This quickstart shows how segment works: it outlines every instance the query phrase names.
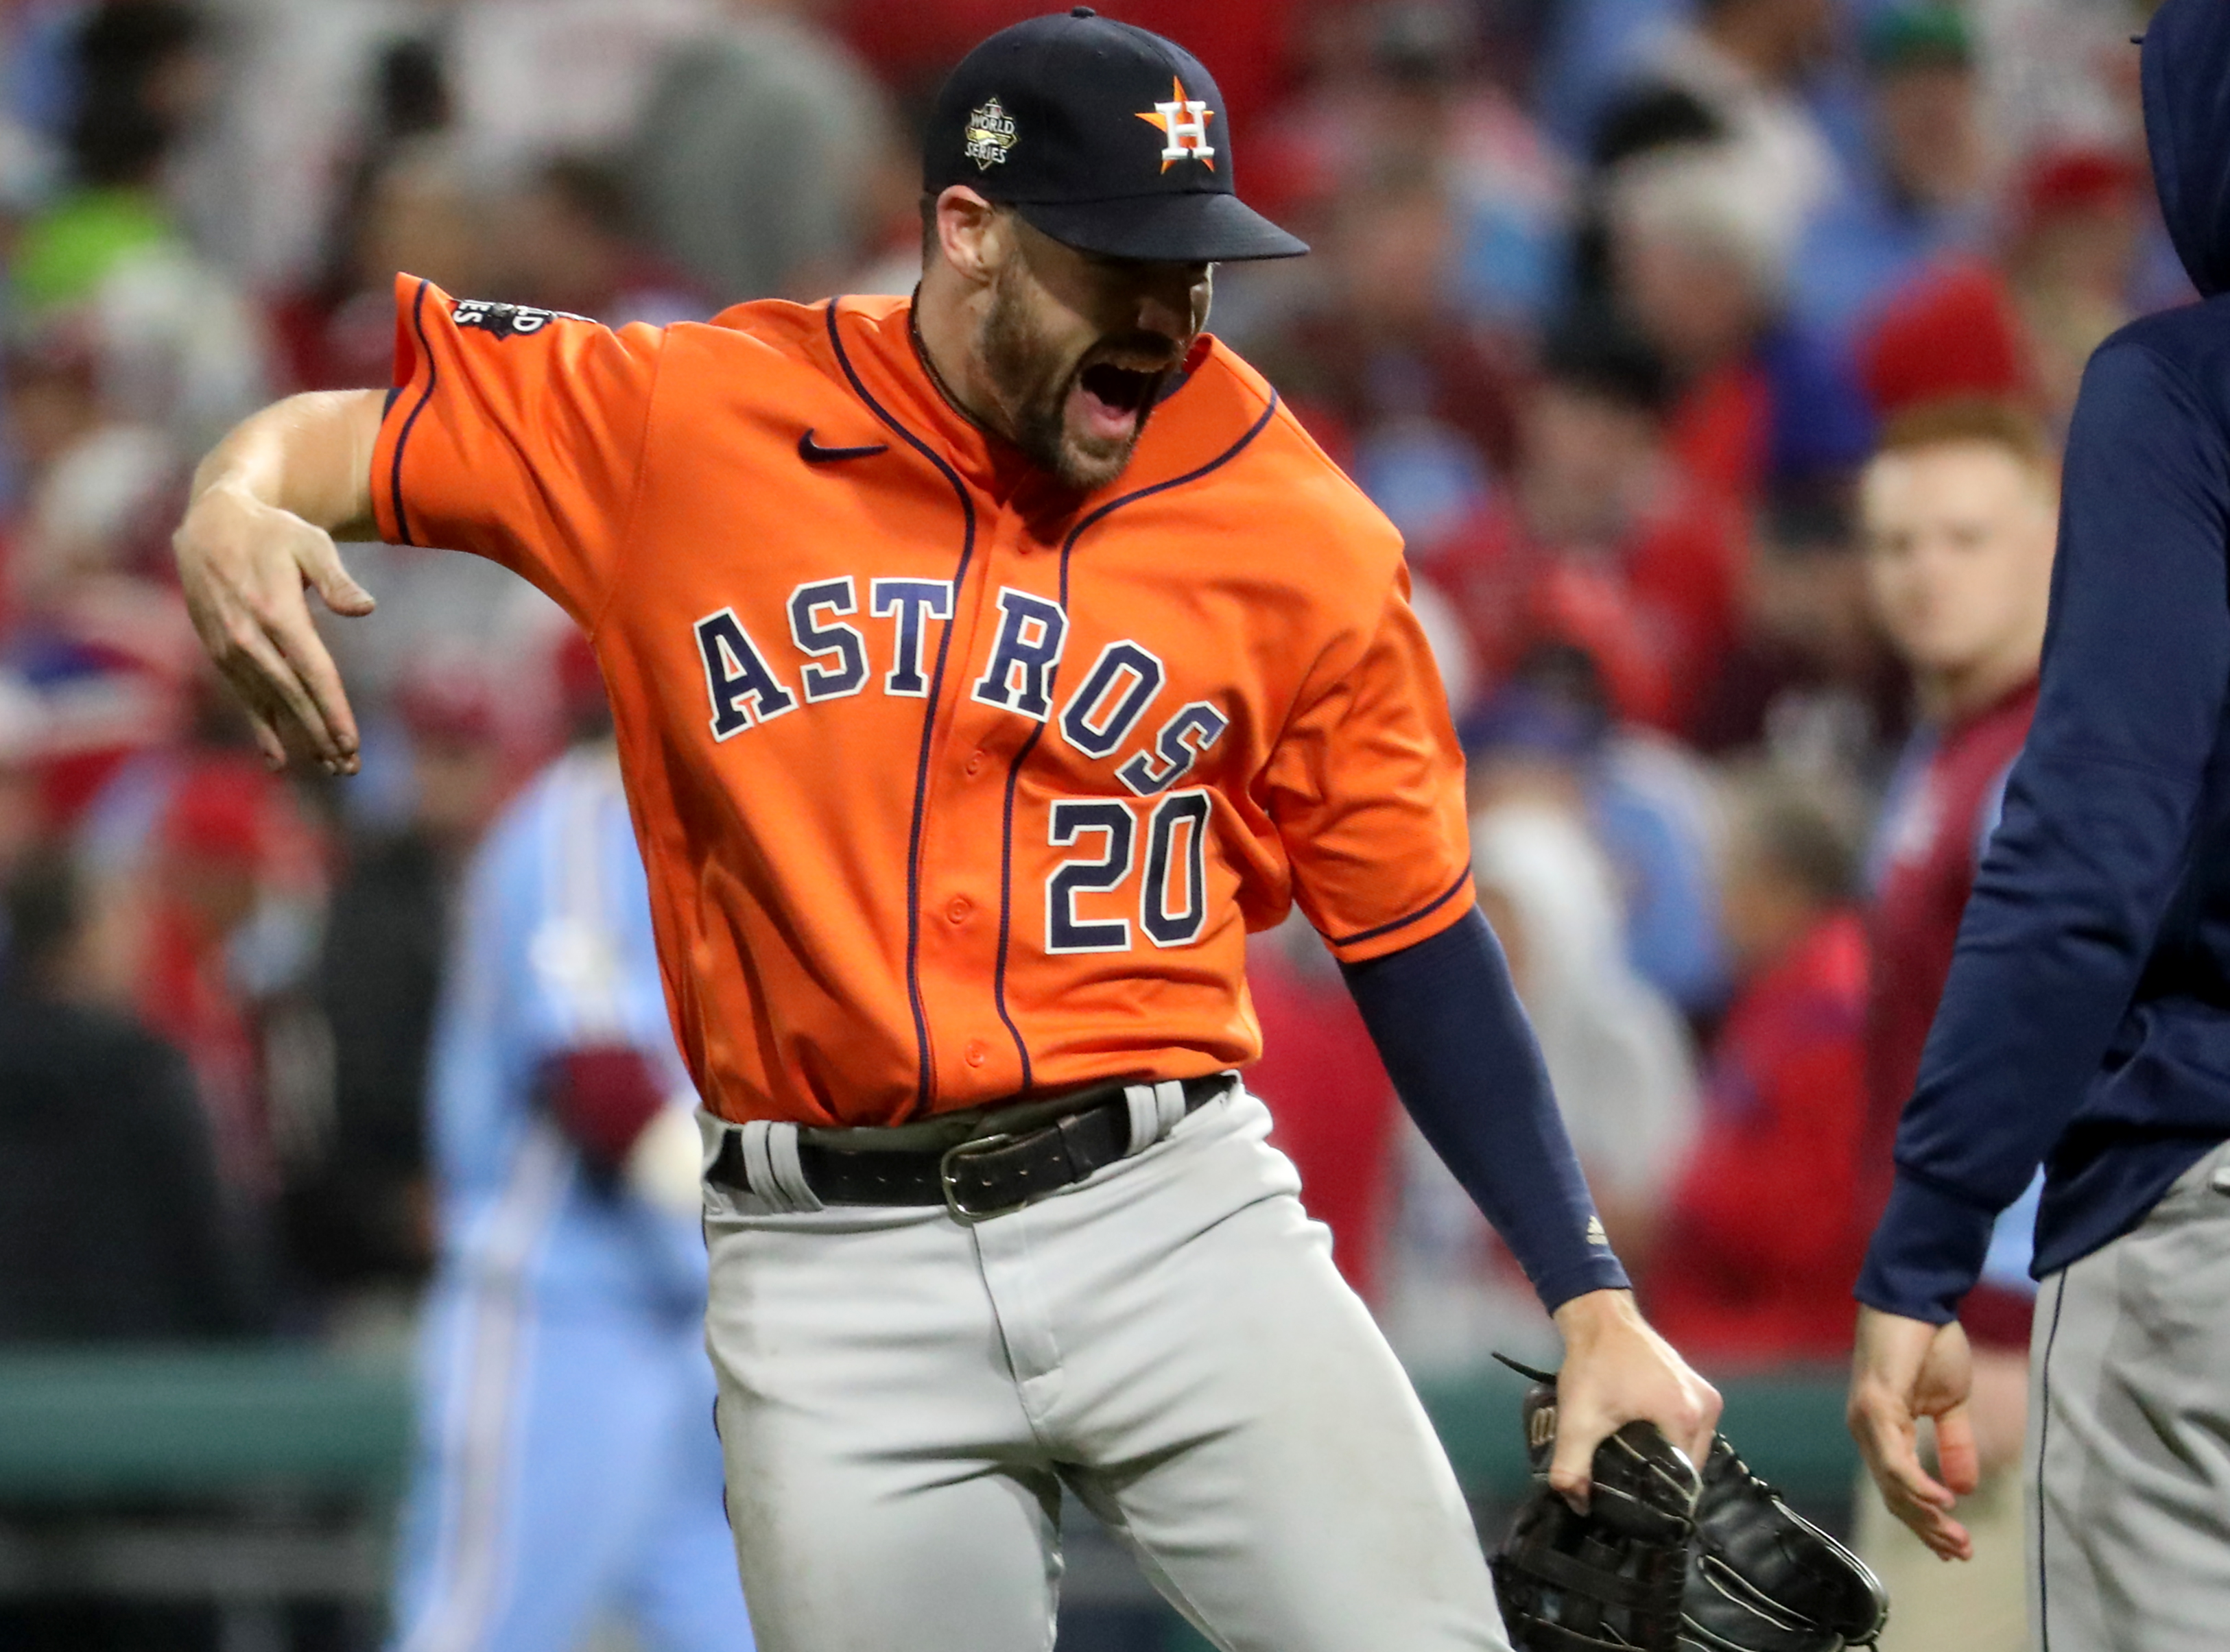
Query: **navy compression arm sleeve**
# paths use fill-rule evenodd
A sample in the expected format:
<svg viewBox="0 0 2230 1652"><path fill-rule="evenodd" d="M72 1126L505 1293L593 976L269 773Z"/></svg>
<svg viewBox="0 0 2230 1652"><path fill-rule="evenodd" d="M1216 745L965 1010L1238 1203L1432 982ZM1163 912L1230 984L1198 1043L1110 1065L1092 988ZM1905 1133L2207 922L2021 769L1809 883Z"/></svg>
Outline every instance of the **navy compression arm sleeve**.
<svg viewBox="0 0 2230 1652"><path fill-rule="evenodd" d="M1515 1255L1548 1310L1592 1289L1626 1288L1627 1277L1607 1243L1555 1100L1534 1033L1513 989L1503 951L1483 916L1475 910L1444 932L1394 954L1342 968L1346 982L1406 1108L1420 1129Z"/></svg>

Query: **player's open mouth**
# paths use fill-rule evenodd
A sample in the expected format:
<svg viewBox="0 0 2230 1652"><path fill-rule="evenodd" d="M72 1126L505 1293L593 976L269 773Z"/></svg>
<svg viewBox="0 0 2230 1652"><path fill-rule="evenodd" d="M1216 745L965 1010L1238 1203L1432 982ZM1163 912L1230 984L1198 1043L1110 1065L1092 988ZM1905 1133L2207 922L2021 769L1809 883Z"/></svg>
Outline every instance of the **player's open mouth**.
<svg viewBox="0 0 2230 1652"><path fill-rule="evenodd" d="M1105 439L1127 438L1138 427L1163 374L1160 371L1128 368L1107 360L1086 365L1078 376L1075 389L1084 425L1088 434Z"/></svg>

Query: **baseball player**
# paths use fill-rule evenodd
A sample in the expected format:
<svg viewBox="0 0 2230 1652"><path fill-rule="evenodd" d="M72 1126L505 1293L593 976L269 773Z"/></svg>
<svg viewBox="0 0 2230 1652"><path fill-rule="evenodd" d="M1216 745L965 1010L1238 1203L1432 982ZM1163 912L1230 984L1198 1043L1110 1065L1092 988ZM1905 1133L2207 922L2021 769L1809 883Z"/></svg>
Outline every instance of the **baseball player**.
<svg viewBox="0 0 2230 1652"><path fill-rule="evenodd" d="M2071 429L2038 705L1963 921L1954 961L1896 1141L1897 1178L1858 1288L1862 1308L1849 1410L1853 1430L1888 1506L1941 1556L1966 1559L1972 1538L1954 1511L1977 1481L1968 1343L1952 1316L1983 1266L1993 1218L2046 1163L2033 1270L2042 1284L2033 1321L2027 1450L2030 1634L2040 1649L2145 1651L2220 1643L2230 1597L2230 325L2218 295L2230 289L2230 11L2215 0L2167 0L2145 34L2142 61L2145 114L2162 206L2185 268L2209 302L2139 320L2109 339L2090 360ZM1915 1453L1916 1418L1934 1417L1940 1471L1928 1473Z"/></svg>
<svg viewBox="0 0 2230 1652"><path fill-rule="evenodd" d="M402 1652L549 1652L574 1646L600 1614L629 1618L653 1652L746 1652L751 1643L723 1509L720 1455L710 1417L715 1387L701 1337L706 1257L699 1234L696 1101L674 1051L652 940L649 905L608 723L585 696L579 737L499 819L472 864L430 1068L431 1124L441 1186L441 1252L421 1347L420 1445L406 1505L396 1586L396 1643Z"/></svg>
<svg viewBox="0 0 2230 1652"><path fill-rule="evenodd" d="M490 556L542 586L582 623L609 685L674 1027L704 1104L712 1346L737 1552L762 1646L1013 1652L1050 1644L1065 1484L1134 1548L1150 1578L1219 1646L1286 1651L1504 1647L1489 1578L1453 1475L1397 1364L1337 1274L1236 1070L1257 1054L1243 939L1299 904L1329 942L1409 1108L1526 1266L1568 1348L1556 1484L1580 1500L1594 1446L1620 1422L1644 1417L1700 1455L1718 1398L1639 1318L1588 1197L1498 947L1473 905L1459 754L1389 524L1324 458L1260 377L1203 331L1214 263L1305 250L1238 200L1221 98L1205 68L1172 42L1075 10L993 35L947 81L925 137L925 275L912 299L748 304L705 325L620 330L398 282L398 389L283 402L246 422L204 462L177 550L202 636L262 723L267 751L353 768L356 731L301 595L306 577L342 613L369 609L332 549L335 527Z"/></svg>

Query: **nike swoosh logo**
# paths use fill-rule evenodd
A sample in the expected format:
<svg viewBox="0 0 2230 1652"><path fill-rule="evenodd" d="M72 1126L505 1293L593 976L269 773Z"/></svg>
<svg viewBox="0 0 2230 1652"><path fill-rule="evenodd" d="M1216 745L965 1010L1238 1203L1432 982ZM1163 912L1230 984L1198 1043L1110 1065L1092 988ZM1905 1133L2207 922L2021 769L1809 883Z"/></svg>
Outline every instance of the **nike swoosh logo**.
<svg viewBox="0 0 2230 1652"><path fill-rule="evenodd" d="M809 427L800 437L797 447L799 457L809 465L820 465L878 455L888 451L887 444L842 447L824 446L815 441L814 429Z"/></svg>

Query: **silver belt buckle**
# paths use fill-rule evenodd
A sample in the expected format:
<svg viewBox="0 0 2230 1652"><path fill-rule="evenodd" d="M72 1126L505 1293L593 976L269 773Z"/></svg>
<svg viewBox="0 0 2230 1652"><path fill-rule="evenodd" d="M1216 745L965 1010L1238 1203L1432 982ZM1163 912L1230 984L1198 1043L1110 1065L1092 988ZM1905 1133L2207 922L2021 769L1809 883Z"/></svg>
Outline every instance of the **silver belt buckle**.
<svg viewBox="0 0 2230 1652"><path fill-rule="evenodd" d="M938 1182L946 1210L955 1221L967 1226L1019 1210L1028 1200L983 1211L970 1210L963 1202L955 1181L955 1162L1011 1143L1018 1138L1013 1133L998 1133L956 1143L939 1157Z"/></svg>

